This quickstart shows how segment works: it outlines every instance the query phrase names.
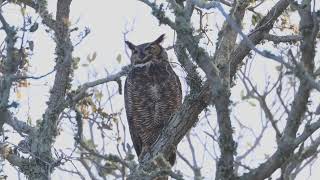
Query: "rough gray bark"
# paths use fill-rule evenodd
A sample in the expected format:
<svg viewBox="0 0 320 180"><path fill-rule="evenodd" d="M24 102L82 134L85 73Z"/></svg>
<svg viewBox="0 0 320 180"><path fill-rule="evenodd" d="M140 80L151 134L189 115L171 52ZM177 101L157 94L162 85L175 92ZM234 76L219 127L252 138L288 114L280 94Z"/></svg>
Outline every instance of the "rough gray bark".
<svg viewBox="0 0 320 180"><path fill-rule="evenodd" d="M3 16L4 15L0 14L0 20L2 24L2 28L3 28L6 34L6 40L5 38L6 48L6 53L7 55L5 59L4 58L3 66L0 71L4 74L0 77L0 117L1 117L0 121L0 125L1 129L3 125L4 124L9 112L6 109L10 107L8 103L9 103L9 99L11 87L13 82L13 77L16 72L17 72L19 64L21 63L21 55L22 55L14 46L16 42L16 32L12 26L10 26Z"/></svg>
<svg viewBox="0 0 320 180"><path fill-rule="evenodd" d="M186 1L185 6L181 3L175 3L175 1L169 1L175 13L176 22L172 22L164 13L161 9L157 8L157 5L145 0L140 0L151 7L155 16L159 19L160 23L167 24L177 32L177 44L185 47L188 51L192 58L205 73L208 80L208 85L203 87L201 91L213 91L204 97L211 97L211 104L220 104L217 109L220 128L220 149L222 154L218 166L217 175L216 179L235 179L233 168L234 161L233 156L236 151L234 142L232 139L232 129L228 113L228 95L221 92L228 90L224 84L230 85L231 80L229 78L223 79L227 73L232 80L244 57L248 55L251 49L247 44L246 40L242 40L238 47L233 47L237 32L225 23L227 28L222 30L220 35L221 45L219 45L214 57L218 57L218 60L209 56L204 50L198 47L198 42L196 38L192 36L192 29L189 23L190 11L197 1ZM200 113L202 108L194 108L198 111L184 111L186 106L182 106L182 109L172 118L171 122L176 122L169 125L152 148L153 157L159 153L166 154L166 149L170 147L170 144L179 142L175 137L183 137L186 131L178 125L184 123L184 121L195 123L197 114ZM299 145L287 139L279 144L279 148L272 157L267 160L267 162L238 178L241 179L263 179L268 177L286 161L285 152L289 157L291 152ZM280 0L259 22L254 30L248 36L249 40L255 45L259 44L263 39L271 37L264 35L271 30L276 20L284 11L288 6L291 0ZM289 129L285 130L283 134L283 138L290 134L295 136L296 131L300 124L301 116L305 113L305 108L295 110L295 105L293 105L288 122ZM301 103L306 105L310 88L310 83L303 81L293 104ZM243 17L243 15L246 5L245 1L235 3L234 9L237 9L231 15L236 14L236 17ZM304 44L314 44L314 38L308 38L303 32L304 40L310 42ZM214 7L214 3L205 5L201 4L203 8L207 8ZM313 59L312 52L303 52L309 55L308 59ZM190 100L199 101L202 96L194 96L197 98ZM150 161L152 157L146 156L145 162ZM178 131L172 131L172 126L180 130ZM236 23L240 24L241 20L235 19ZM301 39L301 36L293 38ZM314 46L307 49L314 49ZM284 42L288 39L284 37ZM181 117L182 112L185 116ZM227 53L232 51L231 55ZM183 103L186 105L188 101ZM179 38L179 35L184 38ZM227 63L230 62L230 67Z"/></svg>
<svg viewBox="0 0 320 180"><path fill-rule="evenodd" d="M158 176L168 175L177 179L181 179L180 175L173 172L164 159L169 153L171 148L176 146L197 122L199 114L210 105L216 106L217 120L219 127L219 146L221 154L217 164L216 179L233 179L258 180L270 177L277 169L281 168L283 179L288 178L290 173L301 165L302 161L314 155L314 151L320 144L318 138L312 146L303 147L301 144L320 128L320 120L306 125L302 134L297 137L297 131L301 127L312 89L320 89L318 84L314 79L315 38L319 30L319 24L315 17L315 12L312 12L310 3L299 11L301 18L300 29L301 35L280 37L269 34L279 16L287 9L292 0L279 0L259 22L253 30L237 46L236 42L246 10L254 10L249 6L249 1L245 0L236 1L232 4L226 1L220 1L232 8L220 32L215 54L211 56L206 50L199 45L200 39L195 33L190 19L195 8L204 9L211 9L217 7L218 2L191 0L181 1L167 0L176 20L172 21L161 7L147 0L139 0L152 8L153 14L161 24L166 24L178 33L174 48L179 61L187 73L187 82L191 90L187 96L181 108L172 118L150 150L151 154L147 153L138 168L124 160L115 156L105 156L86 146L81 140L81 129L77 140L82 149L96 157L108 161L116 162L131 170L130 179L152 179ZM235 165L236 161L234 157L238 151L233 136L233 129L230 116L230 91L234 78L244 59L253 49L248 43L248 39L254 46L265 40L269 40L275 43L301 41L301 47L302 57L297 59L289 53L289 58L293 63L293 67L283 60L283 65L294 72L300 81L299 88L295 95L292 105L288 110L288 117L284 131L279 130L266 101L265 95L257 98L266 115L276 131L278 147L272 156L255 169L249 169L247 173L238 176ZM88 89L97 85L113 81L117 81L129 71L130 67L126 66L119 72L113 75L84 84L75 92L67 94L70 86L72 71L72 55L73 47L70 40L69 17L71 0L58 0L56 18L51 17L44 0L35 1L17 0L38 11L45 25L54 31L56 43L56 72L54 85L51 90L47 108L39 127L32 127L14 117L8 109L15 105L8 102L12 83L21 79L16 75L19 65L19 57L13 56L18 50L14 48L15 40L15 32L0 13L0 20L6 33L7 55L2 71L4 75L0 77L0 128L5 123L9 125L26 139L19 144L18 151L29 153L32 158L28 159L21 158L18 153L11 151L4 156L12 165L16 166L30 179L50 179L50 175L56 166L60 166L60 160L53 157L51 149L57 134L58 119L65 108L69 107L79 114L75 106L85 96ZM88 172L91 178L95 180L95 175L83 158L79 160ZM206 79L202 80L197 70L198 66L204 71ZM300 145L300 152L294 152ZM232 25L238 25L237 29ZM1 151L6 149L0 147ZM81 117L77 119L81 122Z"/></svg>
<svg viewBox="0 0 320 180"><path fill-rule="evenodd" d="M264 163L260 165L257 169L252 170L252 172L247 173L242 176L242 179L255 180L264 179L268 177L277 169L281 167L287 161L294 151L298 145L295 140L296 138L296 134L302 122L302 117L305 113L307 109L307 105L310 94L311 89L310 85L306 80L300 79L300 85L298 91L295 96L289 113L287 122L278 146L278 150ZM309 4L299 12L301 17L300 30L303 37L303 41L300 48L302 53L301 63L303 63L306 70L311 73L313 72L314 64L315 46L314 48L315 40L315 34L317 34L319 30L319 24L315 22L312 16L311 5L309 1Z"/></svg>
<svg viewBox="0 0 320 180"><path fill-rule="evenodd" d="M248 37L252 43L256 45L260 43L264 38L265 34L269 32L272 28L277 19L284 11L289 5L290 4L290 0L281 0L276 3L276 5L272 7L268 13L260 20L256 26L248 36ZM250 47L246 45L246 41L242 40L239 44L236 49L234 49L231 55L231 57L230 74L233 78L236 73L236 71L241 67L239 67L241 63L251 50L251 48Z"/></svg>
<svg viewBox="0 0 320 180"><path fill-rule="evenodd" d="M57 0L57 9L55 25L54 29L56 41L56 55L57 55L55 68L56 72L53 88L51 89L50 96L47 109L44 114L40 127L35 134L30 138L31 142L31 152L38 156L47 163L39 162L39 160L36 167L35 165L34 172L27 176L31 179L50 179L50 175L56 165L56 163L51 154L51 148L55 138L57 135L57 131L58 119L61 113L64 109L64 106L62 106L65 100L67 90L71 87L70 83L71 81L70 77L72 72L71 68L72 60L72 54L73 48L70 40L69 33L69 17L71 0Z"/></svg>
<svg viewBox="0 0 320 180"><path fill-rule="evenodd" d="M235 179L236 176L234 170L234 156L236 153L236 144L234 140L233 139L233 129L231 123L229 109L229 99L230 95L229 91L225 91L220 93L215 102L215 103L219 105L214 106L216 107L217 115L217 119L219 126L219 145L221 153L221 155L217 164L216 177L217 180L221 179L231 180Z"/></svg>
<svg viewBox="0 0 320 180"><path fill-rule="evenodd" d="M21 123L22 127L18 128L25 133L28 133L29 137L24 142L30 146L26 149L31 155L32 158L28 159L21 158L18 154L10 153L7 158L8 161L19 168L29 179L38 180L50 179L50 176L55 166L59 164L52 156L51 150L54 140L57 135L57 131L58 119L65 106L62 105L65 103L66 93L70 86L70 76L72 72L71 68L73 47L69 37L69 17L71 0L57 0L57 11L55 20L48 14L45 1L39 1L35 3L31 1L20 1L40 12L39 12L45 24L55 32L56 44L56 74L54 84L50 94L48 105L43 117L40 127L35 130L32 128L28 128ZM9 27L2 18L2 24L8 27L6 31L9 36L7 54L10 55L6 58L8 70L4 71L9 73L8 76L4 76L5 80L3 80L8 82L6 86L8 88L0 88L6 94L1 97L9 97L10 87L12 80L10 80L17 70L18 62L14 67L13 65L16 60L12 56L15 42L14 35L15 31ZM8 102L4 99L2 102L2 109L6 108ZM2 121L12 122L10 116L7 116L7 120ZM16 123L14 127L19 127Z"/></svg>

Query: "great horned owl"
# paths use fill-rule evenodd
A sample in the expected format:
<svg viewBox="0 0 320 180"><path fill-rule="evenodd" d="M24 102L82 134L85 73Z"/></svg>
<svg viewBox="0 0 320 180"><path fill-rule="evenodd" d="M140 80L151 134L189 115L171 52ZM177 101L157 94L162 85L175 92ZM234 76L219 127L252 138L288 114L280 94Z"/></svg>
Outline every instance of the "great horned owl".
<svg viewBox="0 0 320 180"><path fill-rule="evenodd" d="M164 39L164 34L152 42L146 43L137 46L128 41L125 42L131 51L131 64L133 65L133 69L128 73L125 85L124 93L125 105L129 128L134 147L139 159L146 153L148 153L152 144L156 141L162 130L167 125L169 120L181 105L182 97L181 85L178 77L173 70L169 63L167 54L164 48L160 44ZM168 156L170 164L173 165L176 158L175 148L173 148L172 153Z"/></svg>

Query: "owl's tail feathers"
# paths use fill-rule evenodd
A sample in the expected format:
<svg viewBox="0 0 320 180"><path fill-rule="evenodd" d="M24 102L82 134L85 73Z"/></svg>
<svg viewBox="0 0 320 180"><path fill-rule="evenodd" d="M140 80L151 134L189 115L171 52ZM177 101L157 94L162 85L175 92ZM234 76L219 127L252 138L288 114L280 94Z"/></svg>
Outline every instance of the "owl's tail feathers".
<svg viewBox="0 0 320 180"><path fill-rule="evenodd" d="M170 155L168 160L171 166L173 166L175 164L176 158L176 151L173 151ZM159 177L152 179L154 180L168 180L168 176L161 176Z"/></svg>
<svg viewBox="0 0 320 180"><path fill-rule="evenodd" d="M176 148L174 148L174 149L170 154L168 160L171 166L173 166L175 164L176 158ZM168 180L168 176L159 176L161 177L157 177L152 180ZM161 160L160 162L162 162Z"/></svg>
<svg viewBox="0 0 320 180"><path fill-rule="evenodd" d="M175 163L176 159L176 151L175 151L171 153L168 160L172 167Z"/></svg>
<svg viewBox="0 0 320 180"><path fill-rule="evenodd" d="M168 176L160 176L162 177L157 177L152 180L168 180L169 179Z"/></svg>
<svg viewBox="0 0 320 180"><path fill-rule="evenodd" d="M168 180L168 176L160 176L162 177L157 177L152 180Z"/></svg>

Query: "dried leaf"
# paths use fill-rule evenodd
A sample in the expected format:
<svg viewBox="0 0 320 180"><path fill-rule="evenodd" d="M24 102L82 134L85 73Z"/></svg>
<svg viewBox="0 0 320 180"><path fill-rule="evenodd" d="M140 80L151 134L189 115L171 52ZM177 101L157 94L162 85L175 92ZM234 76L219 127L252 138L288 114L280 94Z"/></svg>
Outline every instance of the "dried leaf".
<svg viewBox="0 0 320 180"><path fill-rule="evenodd" d="M36 21L31 27L30 26L29 32L34 32L38 29L39 25Z"/></svg>
<svg viewBox="0 0 320 180"><path fill-rule="evenodd" d="M28 115L27 122L27 124L31 125L32 123L32 119L30 115Z"/></svg>
<svg viewBox="0 0 320 180"><path fill-rule="evenodd" d="M93 141L90 139L88 140L84 140L84 144L89 148L92 149L94 149L98 146L96 145L95 145Z"/></svg>
<svg viewBox="0 0 320 180"><path fill-rule="evenodd" d="M71 25L71 23L68 18L63 18L63 22L66 26L70 27Z"/></svg>
<svg viewBox="0 0 320 180"><path fill-rule="evenodd" d="M243 101L245 98L244 91L242 89L240 92L240 96Z"/></svg>
<svg viewBox="0 0 320 180"><path fill-rule="evenodd" d="M102 97L103 97L103 93L100 91L95 91L95 92L94 96L95 94L95 98L97 101L101 101Z"/></svg>
<svg viewBox="0 0 320 180"><path fill-rule="evenodd" d="M247 102L251 105L251 106L256 107L256 104L254 102L250 101Z"/></svg>
<svg viewBox="0 0 320 180"><path fill-rule="evenodd" d="M278 72L279 70L279 73L282 69L282 66L280 65L275 67Z"/></svg>
<svg viewBox="0 0 320 180"><path fill-rule="evenodd" d="M122 59L121 54L118 54L116 58L117 62L120 64Z"/></svg>
<svg viewBox="0 0 320 180"><path fill-rule="evenodd" d="M90 55L87 56L87 60L90 64L92 62L96 59L97 55L97 52L94 52L90 58Z"/></svg>
<svg viewBox="0 0 320 180"><path fill-rule="evenodd" d="M5 160L11 153L12 155L12 150L6 143L5 145L1 145L0 150L0 154Z"/></svg>
<svg viewBox="0 0 320 180"><path fill-rule="evenodd" d="M252 17L251 21L253 26L254 25L255 25L261 20L262 16L261 14L257 13L258 14L253 14Z"/></svg>
<svg viewBox="0 0 320 180"><path fill-rule="evenodd" d="M22 7L21 10L22 15L25 16L26 12L26 7Z"/></svg>
<svg viewBox="0 0 320 180"><path fill-rule="evenodd" d="M16 98L19 100L21 100L22 96L22 94L18 89L16 92Z"/></svg>
<svg viewBox="0 0 320 180"><path fill-rule="evenodd" d="M95 60L97 56L97 52L94 52L92 56L91 61L88 62L91 62Z"/></svg>
<svg viewBox="0 0 320 180"><path fill-rule="evenodd" d="M78 65L80 61L80 58L78 57L74 57L73 59L72 68L75 69L73 70L78 69Z"/></svg>
<svg viewBox="0 0 320 180"><path fill-rule="evenodd" d="M28 41L29 48L32 52L34 49L34 42L32 41Z"/></svg>

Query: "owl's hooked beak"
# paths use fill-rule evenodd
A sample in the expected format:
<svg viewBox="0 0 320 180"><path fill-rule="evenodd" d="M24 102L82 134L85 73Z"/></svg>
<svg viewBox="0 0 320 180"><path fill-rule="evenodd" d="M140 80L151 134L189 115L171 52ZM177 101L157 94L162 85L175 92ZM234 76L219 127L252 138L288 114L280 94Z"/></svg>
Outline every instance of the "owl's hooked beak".
<svg viewBox="0 0 320 180"><path fill-rule="evenodd" d="M140 56L139 54L139 58L142 60L140 61L135 62L138 64L144 64L150 61L152 57L152 55L147 55L144 54Z"/></svg>
<svg viewBox="0 0 320 180"><path fill-rule="evenodd" d="M146 55L146 54L141 51L140 51L138 55L141 60L145 60L144 59Z"/></svg>
<svg viewBox="0 0 320 180"><path fill-rule="evenodd" d="M145 56L143 60L145 62L150 61L152 57L152 55L147 55L149 56Z"/></svg>

